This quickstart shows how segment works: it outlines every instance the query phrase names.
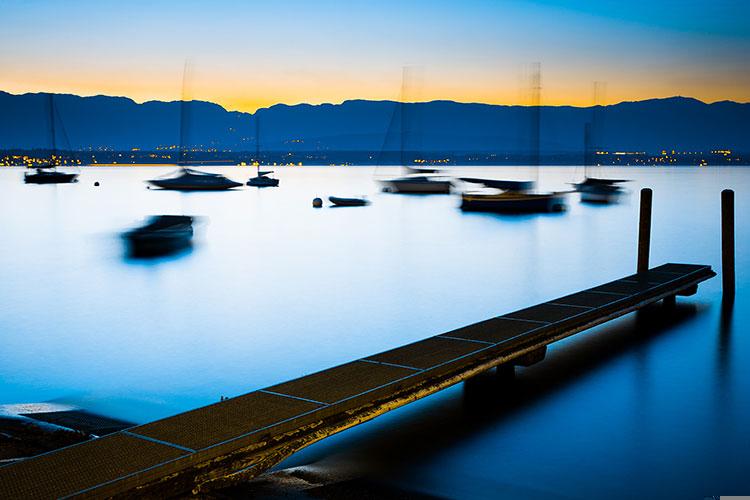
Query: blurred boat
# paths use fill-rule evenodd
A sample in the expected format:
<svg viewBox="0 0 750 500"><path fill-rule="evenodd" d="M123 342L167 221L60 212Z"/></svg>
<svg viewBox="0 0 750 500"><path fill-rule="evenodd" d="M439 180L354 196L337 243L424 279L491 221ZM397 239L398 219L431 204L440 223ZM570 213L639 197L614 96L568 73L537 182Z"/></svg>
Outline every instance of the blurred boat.
<svg viewBox="0 0 750 500"><path fill-rule="evenodd" d="M582 202L607 204L618 202L625 192L624 188L618 184L629 181L624 179L607 179L586 177L584 181L573 184L574 189L580 193Z"/></svg>
<svg viewBox="0 0 750 500"><path fill-rule="evenodd" d="M414 120L414 116L407 120L407 99L403 93L406 86L407 68L404 68L402 79L402 95L394 110L386 135L387 139L396 126L396 122L400 121L399 134L400 163L405 172L401 176L389 179L383 179L379 180L383 192L411 194L449 194L453 187L452 179L440 175L438 169L430 168L422 168L410 166L410 159L407 153L409 136L413 136L413 127L409 124Z"/></svg>
<svg viewBox="0 0 750 500"><path fill-rule="evenodd" d="M54 94L48 94L48 99L47 108L49 115L48 119L50 142L50 159L48 164L34 167L29 167L35 171L31 172L27 171L24 175L24 182L28 184L60 184L77 182L79 173L62 172L57 170L55 162L56 158L57 143L56 124L56 109L54 103ZM67 139L64 128L62 129L63 135ZM61 160L58 156L56 160Z"/></svg>
<svg viewBox="0 0 750 500"><path fill-rule="evenodd" d="M256 124L256 151L255 160L257 167L257 176L249 179L247 183L248 186L261 187L274 187L279 186L279 180L268 176L274 172L272 171L260 171L260 136L259 131L260 123L260 119L256 112L255 118Z"/></svg>
<svg viewBox="0 0 750 500"><path fill-rule="evenodd" d="M500 213L542 213L561 212L566 209L565 192L535 193L518 190L506 190L492 193L469 192L462 194L461 210Z"/></svg>
<svg viewBox="0 0 750 500"><path fill-rule="evenodd" d="M189 160L188 153L190 149L188 145L190 118L190 103L186 98L186 81L188 77L188 62L186 61L183 76L183 94L180 103L180 129L179 158L177 162L181 169L160 178L145 181L151 185L165 190L188 191L222 191L242 186L243 184L232 180L220 174L210 173L188 168Z"/></svg>
<svg viewBox="0 0 750 500"><path fill-rule="evenodd" d="M534 181L523 181L501 180L477 178L461 177L460 180L465 182L484 185L486 187L504 190L527 191L531 191L535 185Z"/></svg>
<svg viewBox="0 0 750 500"><path fill-rule="evenodd" d="M331 196L329 196L328 200L336 206L365 206L371 203L365 198L346 198Z"/></svg>
<svg viewBox="0 0 750 500"><path fill-rule="evenodd" d="M170 215L151 216L145 225L125 232L122 236L129 248L130 255L141 257L164 255L176 252L191 246L193 234L193 218L189 216Z"/></svg>
<svg viewBox="0 0 750 500"><path fill-rule="evenodd" d="M580 193L581 202L588 203L609 204L618 202L625 193L624 187L618 185L629 181L625 179L610 179L593 177L588 174L594 167L594 159L596 152L600 149L597 145L598 137L602 127L601 125L603 108L599 106L597 100L599 96L598 87L599 83L595 83L595 99L592 120L584 124L584 178L582 182L572 184L575 190Z"/></svg>
<svg viewBox="0 0 750 500"><path fill-rule="evenodd" d="M146 181L152 185L166 190L189 191L213 191L226 190L242 186L242 184L227 178L221 174L209 173L183 167L178 171L174 172L164 177Z"/></svg>
<svg viewBox="0 0 750 500"><path fill-rule="evenodd" d="M39 167L35 168L35 172L26 172L24 176L24 182L28 184L51 184L72 183L77 182L79 173L71 173L58 171L54 166L48 166L46 167Z"/></svg>
<svg viewBox="0 0 750 500"><path fill-rule="evenodd" d="M418 169L410 167L403 167L407 170L407 175L391 179L381 180L378 182L383 186L382 191L396 193L427 194L449 194L453 186L452 180L444 176L437 175L438 170L434 169Z"/></svg>
<svg viewBox="0 0 750 500"><path fill-rule="evenodd" d="M274 172L270 171L262 171L258 170L257 176L249 179L247 183L248 186L261 187L275 187L279 185L279 179L266 176Z"/></svg>

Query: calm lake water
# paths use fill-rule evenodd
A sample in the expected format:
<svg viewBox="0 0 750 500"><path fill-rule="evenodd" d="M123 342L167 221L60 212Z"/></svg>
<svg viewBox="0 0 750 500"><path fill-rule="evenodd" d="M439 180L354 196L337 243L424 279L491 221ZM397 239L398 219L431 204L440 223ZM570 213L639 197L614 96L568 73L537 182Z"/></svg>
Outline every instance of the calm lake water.
<svg viewBox="0 0 750 500"><path fill-rule="evenodd" d="M457 196L408 196L379 193L374 178L398 173L396 169L357 167L300 167L279 169L281 188L213 193L182 193L148 190L143 182L173 168L84 168L77 185L24 186L20 169L0 169L0 404L57 400L134 422L144 422L240 394L631 274L635 267L639 188L655 189L651 265L669 262L703 263L720 269L720 190L727 187L737 190L737 297L733 311L722 317L720 276L701 285L696 296L678 299L678 307L669 315L659 308L628 316L555 344L544 363L520 370L514 383L489 388L478 396L459 385L308 448L281 466L311 464L332 470L344 468L413 491L458 498L694 498L750 492L750 300L748 296L750 225L750 168L607 168L597 174L631 179L630 196L617 206L585 206L571 195L567 214L512 216L461 213ZM194 249L182 255L153 261L127 259L118 234L153 213L202 215ZM561 188L583 176L583 169L544 167L539 174L542 187ZM312 198L369 194L370 207L312 209ZM466 168L453 169L465 175L523 179L537 176L521 168ZM215 169L239 181L252 175L249 168Z"/></svg>

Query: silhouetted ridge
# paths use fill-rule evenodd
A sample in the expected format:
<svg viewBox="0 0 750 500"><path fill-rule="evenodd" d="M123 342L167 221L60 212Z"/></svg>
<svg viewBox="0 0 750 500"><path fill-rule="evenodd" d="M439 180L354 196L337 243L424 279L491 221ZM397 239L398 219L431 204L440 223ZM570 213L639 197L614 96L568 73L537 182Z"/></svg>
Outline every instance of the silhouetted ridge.
<svg viewBox="0 0 750 500"><path fill-rule="evenodd" d="M704 151L723 149L750 151L750 104L725 101L707 104L693 98L677 97L628 102L601 107L602 123L598 130L597 147L611 151L636 151L655 152L663 150ZM397 105L396 101L351 99L338 104L278 104L256 111L263 121L263 151L365 151L396 150L398 145L384 139ZM119 150L137 148L148 150L179 144L180 101L150 101L139 104L126 97L91 96L85 97L58 93L54 101L73 149L105 148ZM413 112L421 116L419 133L422 150L453 152L522 152L528 149L528 107L513 105L495 105L437 100L404 104L405 112ZM218 104L202 101L190 101L188 105L191 119L186 145L204 149L254 151L254 114L227 110ZM0 91L0 149L29 149L46 147L47 139L43 124L45 93L14 95ZM592 119L593 108L566 106L541 106L541 154L583 151L584 124ZM399 134L401 130L391 130L391 134Z"/></svg>

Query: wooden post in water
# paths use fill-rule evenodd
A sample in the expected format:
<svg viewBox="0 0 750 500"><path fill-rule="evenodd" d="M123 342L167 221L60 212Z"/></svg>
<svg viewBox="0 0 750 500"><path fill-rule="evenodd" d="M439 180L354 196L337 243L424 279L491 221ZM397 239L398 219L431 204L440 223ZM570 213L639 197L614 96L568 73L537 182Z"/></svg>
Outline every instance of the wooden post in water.
<svg viewBox="0 0 750 500"><path fill-rule="evenodd" d="M640 210L639 225L638 248L637 273L647 272L649 266L650 241L651 229L652 197L653 194L651 188L642 188L640 194Z"/></svg>
<svg viewBox="0 0 750 500"><path fill-rule="evenodd" d="M724 189L721 194L721 222L722 244L722 285L723 295L728 298L733 298L735 293L735 259L734 202L734 191L730 189Z"/></svg>

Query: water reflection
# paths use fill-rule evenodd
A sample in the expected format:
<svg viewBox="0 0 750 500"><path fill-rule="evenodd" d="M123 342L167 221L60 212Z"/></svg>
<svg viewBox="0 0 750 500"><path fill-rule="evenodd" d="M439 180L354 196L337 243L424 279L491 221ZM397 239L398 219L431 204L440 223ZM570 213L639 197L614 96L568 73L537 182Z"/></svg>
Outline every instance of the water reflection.
<svg viewBox="0 0 750 500"><path fill-rule="evenodd" d="M123 255L123 260L126 264L133 265L138 265L146 267L165 264L176 261L191 255L195 249L195 244L191 242L182 248L173 252L169 252L158 254L142 254L134 252L129 248L125 248Z"/></svg>
<svg viewBox="0 0 750 500"><path fill-rule="evenodd" d="M719 316L718 340L716 360L716 373L715 380L716 388L715 399L717 432L723 442L731 438L733 430L732 407L734 403L732 395L732 340L735 300L733 296L723 296Z"/></svg>
<svg viewBox="0 0 750 500"><path fill-rule="evenodd" d="M718 374L723 377L727 375L730 370L730 354L733 326L733 321L735 300L734 297L724 297L721 303L719 329L719 344L717 362Z"/></svg>
<svg viewBox="0 0 750 500"><path fill-rule="evenodd" d="M368 476L393 479L399 477L413 479L412 464L425 462L465 442L477 438L507 421L512 420L529 408L569 386L591 376L615 360L633 353L645 353L653 340L675 332L675 327L690 322L702 309L694 304L678 304L665 313L665 306L658 304L645 308L637 315L630 315L550 349L545 360L528 368L517 367L513 370L490 371L464 383L460 394L454 390L448 395L428 398L420 403L421 409L398 416L398 425L382 425L339 443L333 453L322 445L317 452L308 452L304 461L293 458L286 462L287 467L312 462L315 469L322 474L346 471L351 475L364 474ZM637 368L638 378L647 379L648 362ZM528 445L532 450L545 444L529 441ZM584 432L571 422L571 432Z"/></svg>

